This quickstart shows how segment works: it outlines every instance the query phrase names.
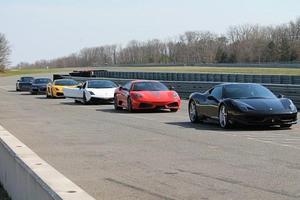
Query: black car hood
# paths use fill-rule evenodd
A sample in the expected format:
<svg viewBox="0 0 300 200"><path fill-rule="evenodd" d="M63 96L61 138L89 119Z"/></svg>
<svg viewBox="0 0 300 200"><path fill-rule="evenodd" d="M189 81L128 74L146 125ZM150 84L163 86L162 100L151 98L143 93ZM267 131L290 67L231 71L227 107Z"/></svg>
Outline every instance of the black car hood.
<svg viewBox="0 0 300 200"><path fill-rule="evenodd" d="M32 84L32 86L39 87L46 87L48 85L46 84Z"/></svg>
<svg viewBox="0 0 300 200"><path fill-rule="evenodd" d="M247 105L254 111L258 111L268 113L274 113L289 112L291 111L289 107L290 103L290 101L289 100L284 98L280 99L272 98L259 98L255 99L235 99L234 102L235 100L238 104L240 102Z"/></svg>

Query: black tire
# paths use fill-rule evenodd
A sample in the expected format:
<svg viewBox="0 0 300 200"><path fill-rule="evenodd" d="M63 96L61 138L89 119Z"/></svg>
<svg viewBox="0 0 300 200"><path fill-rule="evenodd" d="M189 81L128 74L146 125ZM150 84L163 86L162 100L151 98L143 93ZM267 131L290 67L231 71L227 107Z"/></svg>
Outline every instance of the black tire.
<svg viewBox="0 0 300 200"><path fill-rule="evenodd" d="M83 92L83 103L84 105L88 104L88 102L86 98L85 92Z"/></svg>
<svg viewBox="0 0 300 200"><path fill-rule="evenodd" d="M116 95L114 98L114 109L117 110L122 110L122 106L121 108L118 104L118 102Z"/></svg>
<svg viewBox="0 0 300 200"><path fill-rule="evenodd" d="M199 117L196 107L196 104L194 100L191 100L189 103L188 109L190 121L193 123L199 123L200 120Z"/></svg>
<svg viewBox="0 0 300 200"><path fill-rule="evenodd" d="M222 104L221 104L219 109L218 120L219 118L219 123L220 127L226 129L231 128L231 124L229 122L228 115L228 111L226 105Z"/></svg>
<svg viewBox="0 0 300 200"><path fill-rule="evenodd" d="M134 112L134 108L133 110L132 105L131 99L132 98L128 97L127 102L127 110L130 112Z"/></svg>
<svg viewBox="0 0 300 200"><path fill-rule="evenodd" d="M80 104L81 102L80 101L75 99L74 101L76 104Z"/></svg>
<svg viewBox="0 0 300 200"><path fill-rule="evenodd" d="M289 128L293 125L291 124L283 124L279 126L282 128Z"/></svg>

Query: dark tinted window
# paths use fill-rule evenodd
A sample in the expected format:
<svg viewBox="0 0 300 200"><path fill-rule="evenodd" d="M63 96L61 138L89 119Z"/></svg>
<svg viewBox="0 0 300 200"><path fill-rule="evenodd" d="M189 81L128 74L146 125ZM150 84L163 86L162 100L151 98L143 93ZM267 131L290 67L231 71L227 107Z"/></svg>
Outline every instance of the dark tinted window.
<svg viewBox="0 0 300 200"><path fill-rule="evenodd" d="M216 98L217 99L221 99L222 97L222 87L217 87L213 89L210 94Z"/></svg>
<svg viewBox="0 0 300 200"><path fill-rule="evenodd" d="M32 77L21 77L21 82L32 82L34 78Z"/></svg>
<svg viewBox="0 0 300 200"><path fill-rule="evenodd" d="M88 81L88 88L116 88L117 86L114 82L105 80L96 80L94 81Z"/></svg>
<svg viewBox="0 0 300 200"><path fill-rule="evenodd" d="M129 91L131 88L132 83L131 82L127 82L126 84L122 86L122 88L127 89Z"/></svg>
<svg viewBox="0 0 300 200"><path fill-rule="evenodd" d="M132 90L135 91L165 91L169 90L165 85L159 82L136 82L136 84L135 82Z"/></svg>
<svg viewBox="0 0 300 200"><path fill-rule="evenodd" d="M268 89L263 86L256 84L235 84L231 85L228 85L224 86L224 97L227 98L276 98L274 94Z"/></svg>
<svg viewBox="0 0 300 200"><path fill-rule="evenodd" d="M79 83L73 80L67 79L69 80L63 79L60 80L56 80L54 84L56 85L63 86L73 86L78 84Z"/></svg>
<svg viewBox="0 0 300 200"><path fill-rule="evenodd" d="M51 80L46 78L42 78L38 79L34 79L34 82L32 83L37 84L46 84L50 82L51 82Z"/></svg>

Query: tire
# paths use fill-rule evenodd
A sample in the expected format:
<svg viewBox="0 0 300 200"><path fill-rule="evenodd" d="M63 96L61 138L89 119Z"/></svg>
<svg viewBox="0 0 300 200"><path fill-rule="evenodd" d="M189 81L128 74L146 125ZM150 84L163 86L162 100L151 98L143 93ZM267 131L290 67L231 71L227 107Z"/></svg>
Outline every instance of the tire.
<svg viewBox="0 0 300 200"><path fill-rule="evenodd" d="M171 112L177 112L179 110L177 109L170 109Z"/></svg>
<svg viewBox="0 0 300 200"><path fill-rule="evenodd" d="M222 103L219 109L219 124L221 128L227 129L231 127L231 124L229 123L228 116L228 112L227 107L223 104Z"/></svg>
<svg viewBox="0 0 300 200"><path fill-rule="evenodd" d="M188 109L190 121L193 123L198 123L200 121L199 118L198 113L196 108L196 104L194 100L191 100L189 103Z"/></svg>
<svg viewBox="0 0 300 200"><path fill-rule="evenodd" d="M86 98L85 92L83 92L83 103L84 105L88 104L88 102Z"/></svg>
<svg viewBox="0 0 300 200"><path fill-rule="evenodd" d="M127 102L127 110L130 112L134 112L134 108L133 110L132 105L131 99L132 98L128 97Z"/></svg>
<svg viewBox="0 0 300 200"><path fill-rule="evenodd" d="M77 104L82 103L80 101L75 99L74 102Z"/></svg>
<svg viewBox="0 0 300 200"><path fill-rule="evenodd" d="M282 128L289 128L293 125L291 124L283 124L279 126Z"/></svg>
<svg viewBox="0 0 300 200"><path fill-rule="evenodd" d="M116 95L114 98L114 109L117 110L122 110L122 106L121 108L118 104L118 102Z"/></svg>

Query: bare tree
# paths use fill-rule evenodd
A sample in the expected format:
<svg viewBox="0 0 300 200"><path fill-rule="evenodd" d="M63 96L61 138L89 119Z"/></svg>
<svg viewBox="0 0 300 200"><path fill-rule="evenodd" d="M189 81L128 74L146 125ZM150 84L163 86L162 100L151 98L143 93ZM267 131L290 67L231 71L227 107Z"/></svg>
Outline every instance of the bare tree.
<svg viewBox="0 0 300 200"><path fill-rule="evenodd" d="M4 34L0 33L0 71L3 71L7 66L9 63L9 56L11 51L8 43L8 40L6 39Z"/></svg>

